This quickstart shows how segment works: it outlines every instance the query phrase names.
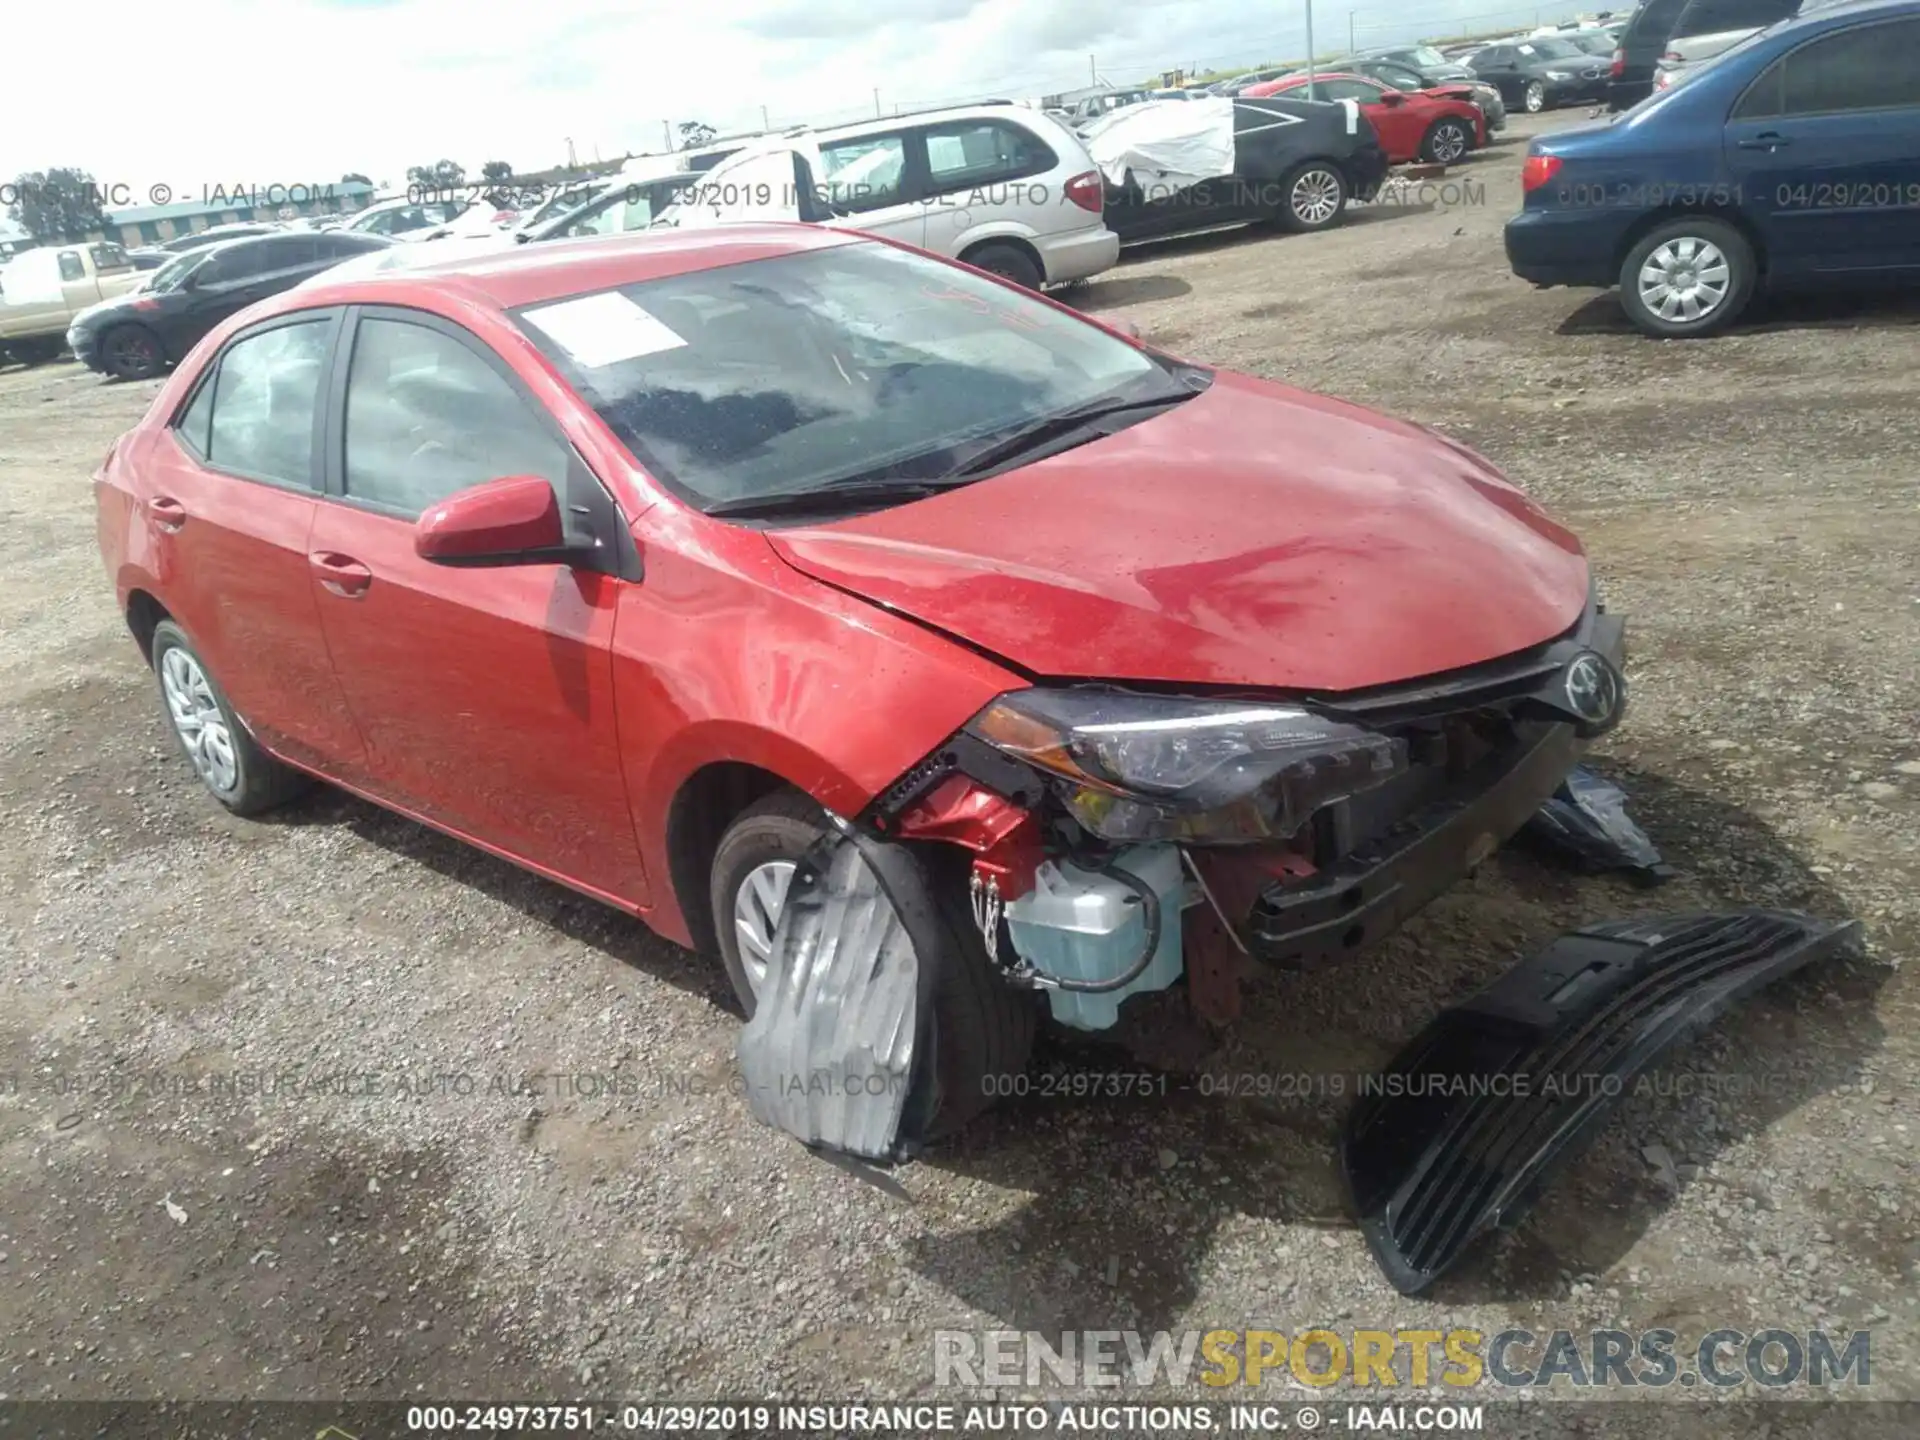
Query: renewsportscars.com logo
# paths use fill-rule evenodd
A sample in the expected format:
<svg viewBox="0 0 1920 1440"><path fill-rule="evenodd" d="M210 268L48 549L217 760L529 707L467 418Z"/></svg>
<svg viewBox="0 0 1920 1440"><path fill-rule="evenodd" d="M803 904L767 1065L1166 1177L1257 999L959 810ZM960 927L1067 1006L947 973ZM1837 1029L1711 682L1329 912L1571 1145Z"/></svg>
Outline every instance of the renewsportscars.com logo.
<svg viewBox="0 0 1920 1440"><path fill-rule="evenodd" d="M1029 1331L937 1331L932 1338L935 1386L1055 1388L1235 1386L1476 1387L1484 1384L1508 1389L1652 1387L1725 1389L1745 1385L1774 1389L1871 1385L1871 1332L1716 1329L1690 1340L1674 1330L1502 1331L1489 1336L1480 1330L1359 1329L1343 1332L1315 1327L1291 1333L1264 1329L1173 1332L1081 1331L1049 1336Z"/></svg>

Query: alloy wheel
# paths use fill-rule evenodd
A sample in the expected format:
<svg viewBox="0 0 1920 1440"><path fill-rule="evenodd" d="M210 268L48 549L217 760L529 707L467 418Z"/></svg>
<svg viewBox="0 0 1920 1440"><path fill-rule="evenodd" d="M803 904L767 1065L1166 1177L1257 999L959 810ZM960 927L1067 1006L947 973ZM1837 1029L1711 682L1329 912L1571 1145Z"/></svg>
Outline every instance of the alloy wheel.
<svg viewBox="0 0 1920 1440"><path fill-rule="evenodd" d="M198 775L218 793L234 791L238 780L238 763L230 730L204 671L192 654L177 646L166 651L161 664L162 685L171 721Z"/></svg>
<svg viewBox="0 0 1920 1440"><path fill-rule="evenodd" d="M1315 226L1326 224L1338 214L1340 208L1342 185L1339 177L1325 169L1311 169L1300 175L1293 186L1290 201L1295 217L1304 224Z"/></svg>
<svg viewBox="0 0 1920 1440"><path fill-rule="evenodd" d="M1536 80L1527 86L1524 97L1524 103L1526 110L1530 113L1539 113L1545 109L1545 92L1544 85Z"/></svg>
<svg viewBox="0 0 1920 1440"><path fill-rule="evenodd" d="M1468 140L1463 130L1457 125L1443 124L1435 131L1431 147L1434 160L1439 163L1450 164L1460 159L1468 150Z"/></svg>
<svg viewBox="0 0 1920 1440"><path fill-rule="evenodd" d="M777 930L796 869L795 862L775 859L757 866L743 878L734 896L734 922L741 966L757 1002L767 980Z"/></svg>
<svg viewBox="0 0 1920 1440"><path fill-rule="evenodd" d="M1704 238L1680 236L1661 244L1646 259L1636 279L1640 298L1650 312L1668 323L1686 324L1700 321L1717 311L1726 301L1733 284L1732 266L1720 248Z"/></svg>

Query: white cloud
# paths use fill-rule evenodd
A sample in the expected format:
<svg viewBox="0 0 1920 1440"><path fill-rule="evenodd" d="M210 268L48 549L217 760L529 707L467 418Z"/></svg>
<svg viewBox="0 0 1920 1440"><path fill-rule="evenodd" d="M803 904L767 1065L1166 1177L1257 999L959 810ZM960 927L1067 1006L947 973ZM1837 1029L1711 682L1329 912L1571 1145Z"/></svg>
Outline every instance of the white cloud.
<svg viewBox="0 0 1920 1440"><path fill-rule="evenodd" d="M402 184L407 166L452 157L473 172L495 157L532 170L565 160L569 138L582 159L660 148L667 123L698 119L726 130L775 123L848 119L873 112L876 86L883 109L990 95L1026 96L1086 83L1092 54L1104 79L1132 82L1172 65L1252 62L1299 52L1302 8L1257 0L1130 0L1119 6L1080 0L615 0L175 0L90 0L82 11L37 3L6 21L8 123L0 131L0 178L55 165L77 165L141 195L158 182L186 199L204 186L334 181L347 170ZM1445 28L1446 16L1500 11L1483 0L1416 0L1415 6L1363 12L1363 23ZM1347 9L1319 7L1323 50L1343 43ZM26 56L84 57L71 64L21 64ZM1520 6L1501 17L1516 24L1532 14ZM76 41L76 22L96 42Z"/></svg>

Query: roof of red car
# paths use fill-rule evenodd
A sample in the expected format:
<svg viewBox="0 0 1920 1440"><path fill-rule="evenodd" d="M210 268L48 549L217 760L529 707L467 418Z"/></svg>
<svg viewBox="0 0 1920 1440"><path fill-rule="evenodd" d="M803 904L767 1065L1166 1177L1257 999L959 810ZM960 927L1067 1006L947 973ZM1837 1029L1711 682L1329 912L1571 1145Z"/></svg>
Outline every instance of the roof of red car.
<svg viewBox="0 0 1920 1440"><path fill-rule="evenodd" d="M408 293L424 290L451 292L505 309L696 271L859 242L860 235L808 225L771 223L643 232L627 236L535 243L494 254L471 255L413 269L316 286L297 292L300 304L403 303Z"/></svg>
<svg viewBox="0 0 1920 1440"><path fill-rule="evenodd" d="M1266 98L1288 88L1297 88L1308 83L1308 76L1301 74L1258 83L1240 92L1242 98ZM1324 80L1356 80L1377 86L1381 83L1350 72L1330 71L1316 71L1311 78L1316 82Z"/></svg>

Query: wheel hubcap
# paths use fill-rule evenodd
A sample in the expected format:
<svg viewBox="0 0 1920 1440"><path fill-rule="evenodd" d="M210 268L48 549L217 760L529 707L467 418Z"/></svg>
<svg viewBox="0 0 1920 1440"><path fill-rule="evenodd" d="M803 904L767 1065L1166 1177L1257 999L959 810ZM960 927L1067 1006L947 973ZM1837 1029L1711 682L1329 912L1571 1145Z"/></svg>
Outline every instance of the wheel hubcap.
<svg viewBox="0 0 1920 1440"><path fill-rule="evenodd" d="M1309 171L1297 180L1292 193L1292 204L1296 216L1304 222L1317 225L1325 223L1338 213L1340 198L1340 180L1328 171Z"/></svg>
<svg viewBox="0 0 1920 1440"><path fill-rule="evenodd" d="M1725 301L1731 287L1731 266L1724 253L1711 242L1697 237L1678 237L1659 246L1646 260L1638 276L1639 295L1649 311L1665 321L1686 323L1699 320L1715 312Z"/></svg>
<svg viewBox="0 0 1920 1440"><path fill-rule="evenodd" d="M1434 150L1436 158L1443 162L1450 162L1459 158L1467 148L1465 138L1461 131L1454 127L1444 127L1435 135Z"/></svg>
<svg viewBox="0 0 1920 1440"><path fill-rule="evenodd" d="M232 735L204 672L192 655L177 647L166 651L161 669L163 691L172 723L195 769L205 783L220 792L231 792L238 780L238 769Z"/></svg>
<svg viewBox="0 0 1920 1440"><path fill-rule="evenodd" d="M796 869L794 861L768 861L750 871L737 889L734 901L734 921L741 965L753 994L758 999L767 980L776 932Z"/></svg>
<svg viewBox="0 0 1920 1440"><path fill-rule="evenodd" d="M1544 88L1536 84L1529 86L1526 92L1525 101L1528 110L1536 112L1544 107Z"/></svg>

